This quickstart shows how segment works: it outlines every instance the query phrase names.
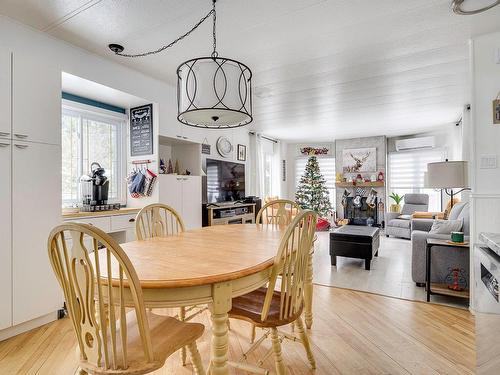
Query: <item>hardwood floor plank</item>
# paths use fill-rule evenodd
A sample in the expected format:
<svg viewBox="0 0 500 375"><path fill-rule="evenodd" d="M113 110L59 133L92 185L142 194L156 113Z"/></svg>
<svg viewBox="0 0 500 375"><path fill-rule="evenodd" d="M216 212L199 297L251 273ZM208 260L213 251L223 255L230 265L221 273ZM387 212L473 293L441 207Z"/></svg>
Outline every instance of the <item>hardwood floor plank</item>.
<svg viewBox="0 0 500 375"><path fill-rule="evenodd" d="M472 374L475 370L474 320L469 311L430 304L408 301L355 291L319 286L315 286L314 303L314 323L310 333L312 348L317 364L316 375L360 374ZM0 374L24 374L57 375L73 374L77 368L76 342L69 319L63 319L0 343ZM313 375L301 344L285 341L283 345L283 356L289 375ZM230 344L229 357L237 361L250 345L249 338L250 328L247 322L231 320ZM151 374L158 375L174 374L179 375L195 374L188 357L188 366L181 367L179 354L173 354L164 367ZM207 312L194 319L206 325L206 330L198 344L204 365L208 364L210 339L210 320ZM267 342L249 357L249 362L254 363L265 354L271 343ZM274 370L272 357L265 362L265 367ZM233 375L247 375L242 370L232 370ZM155 310L156 313L171 314L173 310Z"/></svg>

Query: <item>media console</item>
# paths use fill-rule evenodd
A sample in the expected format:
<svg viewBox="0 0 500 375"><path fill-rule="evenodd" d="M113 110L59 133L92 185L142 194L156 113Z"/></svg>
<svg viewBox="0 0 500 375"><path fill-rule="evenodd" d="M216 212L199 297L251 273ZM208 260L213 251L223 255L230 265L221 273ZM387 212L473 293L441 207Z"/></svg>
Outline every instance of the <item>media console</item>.
<svg viewBox="0 0 500 375"><path fill-rule="evenodd" d="M230 224L236 224L255 223L256 211L257 203L245 203L225 202L227 203L207 204L203 204L203 226L221 225Z"/></svg>

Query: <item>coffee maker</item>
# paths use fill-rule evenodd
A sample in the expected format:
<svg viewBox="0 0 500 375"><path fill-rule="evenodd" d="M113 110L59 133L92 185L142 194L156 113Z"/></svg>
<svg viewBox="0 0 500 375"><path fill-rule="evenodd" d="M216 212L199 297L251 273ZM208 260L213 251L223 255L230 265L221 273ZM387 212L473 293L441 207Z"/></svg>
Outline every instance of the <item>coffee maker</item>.
<svg viewBox="0 0 500 375"><path fill-rule="evenodd" d="M82 203L82 211L92 212L110 210L119 208L119 205L108 204L109 180L105 175L105 170L98 162L93 162L90 167L91 172L87 175L83 175L80 179L80 183Z"/></svg>

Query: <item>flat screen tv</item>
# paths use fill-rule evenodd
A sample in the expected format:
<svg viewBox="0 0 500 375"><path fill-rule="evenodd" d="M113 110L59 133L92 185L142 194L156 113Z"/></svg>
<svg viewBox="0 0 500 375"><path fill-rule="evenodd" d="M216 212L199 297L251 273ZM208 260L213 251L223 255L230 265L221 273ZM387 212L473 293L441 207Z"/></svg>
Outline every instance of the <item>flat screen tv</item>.
<svg viewBox="0 0 500 375"><path fill-rule="evenodd" d="M240 163L231 162L220 160L210 159L206 159L206 168L207 180L206 184L207 198L207 203L214 203L235 201L243 199L245 196L245 165Z"/></svg>

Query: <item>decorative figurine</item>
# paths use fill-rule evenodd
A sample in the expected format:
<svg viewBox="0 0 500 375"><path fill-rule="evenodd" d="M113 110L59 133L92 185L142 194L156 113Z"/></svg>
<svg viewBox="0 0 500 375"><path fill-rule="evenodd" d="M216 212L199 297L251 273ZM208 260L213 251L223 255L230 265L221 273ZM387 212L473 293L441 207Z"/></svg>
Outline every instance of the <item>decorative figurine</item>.
<svg viewBox="0 0 500 375"><path fill-rule="evenodd" d="M160 167L160 172L161 174L165 174L167 171L167 170L164 159L160 158L160 164L159 169Z"/></svg>
<svg viewBox="0 0 500 375"><path fill-rule="evenodd" d="M169 159L168 164L167 170L167 174L173 174L174 172L171 159Z"/></svg>
<svg viewBox="0 0 500 375"><path fill-rule="evenodd" d="M174 174L175 174L179 175L180 173L179 161L180 160L176 159L174 170Z"/></svg>

